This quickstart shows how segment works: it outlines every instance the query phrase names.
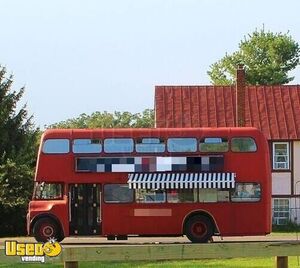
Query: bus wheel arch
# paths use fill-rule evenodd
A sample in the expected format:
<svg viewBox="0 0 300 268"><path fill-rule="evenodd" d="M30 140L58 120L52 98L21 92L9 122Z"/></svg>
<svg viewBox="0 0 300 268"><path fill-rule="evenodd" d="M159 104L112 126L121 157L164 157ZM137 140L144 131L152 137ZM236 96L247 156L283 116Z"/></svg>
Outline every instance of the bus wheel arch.
<svg viewBox="0 0 300 268"><path fill-rule="evenodd" d="M195 243L205 243L211 240L212 236L217 233L219 233L215 220L211 214L206 211L199 210L201 211L194 211L186 216L183 222L183 233L187 236L189 240Z"/></svg>
<svg viewBox="0 0 300 268"><path fill-rule="evenodd" d="M64 238L64 232L61 224L59 220L54 216L50 214L42 214L37 216L32 220L31 225L31 232L38 242L45 242L50 238L54 238L59 242L63 240Z"/></svg>

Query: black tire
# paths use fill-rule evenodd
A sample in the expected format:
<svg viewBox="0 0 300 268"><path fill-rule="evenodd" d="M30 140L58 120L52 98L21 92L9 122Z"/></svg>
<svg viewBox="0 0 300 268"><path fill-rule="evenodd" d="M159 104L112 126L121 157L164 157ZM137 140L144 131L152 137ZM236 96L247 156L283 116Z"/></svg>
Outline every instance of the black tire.
<svg viewBox="0 0 300 268"><path fill-rule="evenodd" d="M59 242L63 240L63 238L64 238L60 229L59 226L56 221L50 218L44 218L37 220L33 227L33 234L35 238L38 242L47 242L49 238L53 238L55 239Z"/></svg>
<svg viewBox="0 0 300 268"><path fill-rule="evenodd" d="M192 216L190 219L189 218L185 224L185 234L191 242L196 243L206 243L210 240L212 239L213 231L213 225L211 221L208 217L201 215L194 215L196 216Z"/></svg>

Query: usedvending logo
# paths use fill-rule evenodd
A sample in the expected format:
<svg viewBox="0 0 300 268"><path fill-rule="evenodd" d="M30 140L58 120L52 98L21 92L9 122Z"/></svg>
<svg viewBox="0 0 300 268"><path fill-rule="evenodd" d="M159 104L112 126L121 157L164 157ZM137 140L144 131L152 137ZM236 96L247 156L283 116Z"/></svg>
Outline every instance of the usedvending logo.
<svg viewBox="0 0 300 268"><path fill-rule="evenodd" d="M20 256L22 262L39 262L44 263L45 261L45 256L53 257L57 256L61 253L62 249L61 245L54 239L49 239L49 241L45 243L19 243L16 241L5 241L5 252L6 256Z"/></svg>

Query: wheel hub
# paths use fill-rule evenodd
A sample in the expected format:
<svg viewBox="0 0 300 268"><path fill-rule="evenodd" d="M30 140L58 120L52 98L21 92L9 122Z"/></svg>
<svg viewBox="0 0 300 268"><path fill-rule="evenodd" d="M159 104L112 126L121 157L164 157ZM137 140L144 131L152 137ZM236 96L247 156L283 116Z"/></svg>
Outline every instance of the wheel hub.
<svg viewBox="0 0 300 268"><path fill-rule="evenodd" d="M192 227L192 232L197 236L201 237L203 236L207 233L207 229L206 225L200 222L195 223Z"/></svg>
<svg viewBox="0 0 300 268"><path fill-rule="evenodd" d="M47 237L49 237L53 235L54 234L54 230L52 226L45 226L42 230L42 234Z"/></svg>

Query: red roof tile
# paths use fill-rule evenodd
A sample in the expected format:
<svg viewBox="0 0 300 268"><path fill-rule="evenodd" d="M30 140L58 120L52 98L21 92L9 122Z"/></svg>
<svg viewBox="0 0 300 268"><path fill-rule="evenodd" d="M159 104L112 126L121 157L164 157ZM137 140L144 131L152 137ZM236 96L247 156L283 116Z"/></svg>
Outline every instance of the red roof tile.
<svg viewBox="0 0 300 268"><path fill-rule="evenodd" d="M156 127L230 127L235 126L236 119L235 86L156 86L155 91L155 101ZM251 126L260 129L268 139L275 140L291 140L300 139L300 85L283 85L281 86L246 86L245 121L245 126Z"/></svg>

